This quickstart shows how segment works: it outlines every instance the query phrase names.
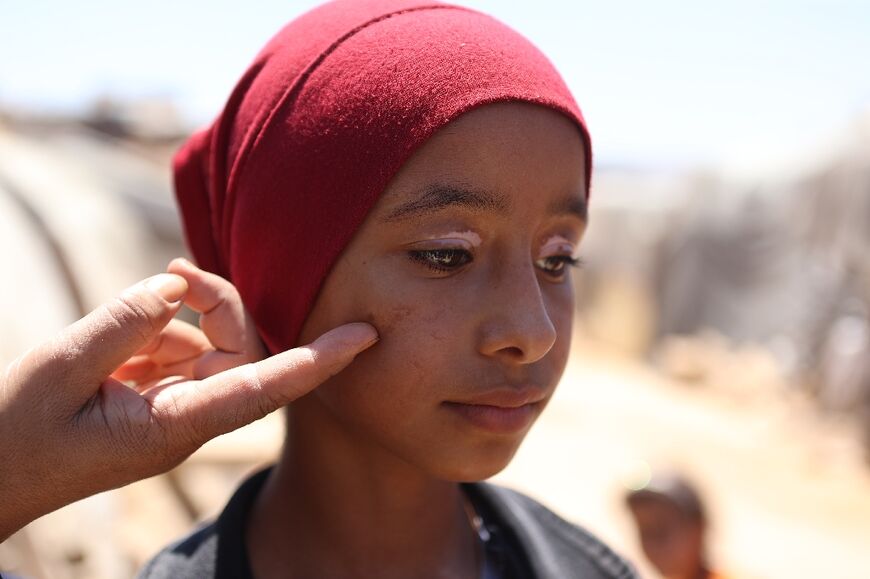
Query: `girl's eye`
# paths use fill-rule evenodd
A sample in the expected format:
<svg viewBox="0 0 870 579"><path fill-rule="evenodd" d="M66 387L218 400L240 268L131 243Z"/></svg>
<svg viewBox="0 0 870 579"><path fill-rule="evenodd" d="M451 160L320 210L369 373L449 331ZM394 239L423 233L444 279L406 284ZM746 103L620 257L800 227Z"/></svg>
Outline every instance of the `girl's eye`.
<svg viewBox="0 0 870 579"><path fill-rule="evenodd" d="M536 266L543 271L549 276L555 278L559 278L563 276L566 271L566 267L578 267L582 265L581 260L567 255L555 255L539 259L535 262Z"/></svg>
<svg viewBox="0 0 870 579"><path fill-rule="evenodd" d="M408 252L410 259L436 271L445 272L455 270L463 266L472 261L471 253L467 250L461 249L446 248L446 249L415 250Z"/></svg>

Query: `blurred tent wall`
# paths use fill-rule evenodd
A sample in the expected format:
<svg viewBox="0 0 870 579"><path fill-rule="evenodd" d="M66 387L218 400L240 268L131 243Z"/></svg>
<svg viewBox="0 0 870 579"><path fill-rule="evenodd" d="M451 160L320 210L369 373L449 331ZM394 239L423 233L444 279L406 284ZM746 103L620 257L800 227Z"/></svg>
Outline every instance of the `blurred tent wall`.
<svg viewBox="0 0 870 579"><path fill-rule="evenodd" d="M3 309L7 329L24 325L22 338L6 335L1 352L4 360L40 337L77 318L145 274L164 269L166 259L184 250L168 172L169 153L183 133L153 135L137 125L127 127L121 120L120 111L113 117L103 102L92 117L83 119L29 116L8 111L0 117L0 200L4 205L0 229L7 238L2 248L6 273L18 283L5 285L7 302L31 309L34 316L46 315L46 323L23 323L16 310ZM126 114L138 117L138 107Z"/></svg>
<svg viewBox="0 0 870 579"><path fill-rule="evenodd" d="M168 171L170 154L184 134L168 106L155 107L164 114L154 114L155 103L117 103L102 101L84 118L49 116L6 110L0 118L0 259L4 267L0 295L5 306L0 311L4 331L0 347L0 364L4 365L138 280L164 269L170 258L185 253ZM118 530L125 497L108 492L46 516L0 546L0 566L35 577L126 577L131 575L130 544ZM175 504L169 499L153 496L151 505L173 537L183 532L191 522ZM81 533L75 528L84 520L93 532ZM159 545L147 543L152 553Z"/></svg>

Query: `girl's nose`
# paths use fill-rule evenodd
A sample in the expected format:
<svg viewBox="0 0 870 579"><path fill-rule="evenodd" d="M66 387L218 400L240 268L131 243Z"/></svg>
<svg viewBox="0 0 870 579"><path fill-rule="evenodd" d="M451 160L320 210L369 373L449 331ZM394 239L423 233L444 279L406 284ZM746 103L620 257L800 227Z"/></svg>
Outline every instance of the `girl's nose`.
<svg viewBox="0 0 870 579"><path fill-rule="evenodd" d="M551 349L555 343L557 335L555 327L548 312L540 284L534 267L530 263L528 267L516 268L502 276L497 285L488 291L484 306L485 316L482 323L479 350L482 355L497 357L509 362L524 364L534 363L544 357Z"/></svg>

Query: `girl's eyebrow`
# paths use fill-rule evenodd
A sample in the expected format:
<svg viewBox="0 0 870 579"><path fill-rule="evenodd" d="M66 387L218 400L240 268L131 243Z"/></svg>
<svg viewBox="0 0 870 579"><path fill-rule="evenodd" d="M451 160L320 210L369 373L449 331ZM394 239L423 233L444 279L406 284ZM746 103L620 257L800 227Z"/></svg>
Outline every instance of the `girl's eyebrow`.
<svg viewBox="0 0 870 579"><path fill-rule="evenodd" d="M487 191L473 190L454 185L444 184L436 184L425 189L415 198L400 205L392 210L384 217L383 221L398 221L428 213L436 212L452 206L459 206L471 209L489 211L505 214L510 210L509 200L505 195Z"/></svg>
<svg viewBox="0 0 870 579"><path fill-rule="evenodd" d="M404 220L439 211L452 206L457 206L505 214L510 210L510 201L506 195L489 191L467 189L458 185L436 184L425 189L415 198L405 202L391 210L382 220L387 222ZM548 208L549 213L555 215L573 215L585 223L588 217L588 206L584 194L578 195L572 194L554 201Z"/></svg>
<svg viewBox="0 0 870 579"><path fill-rule="evenodd" d="M548 209L551 214L567 214L575 216L585 223L588 217L588 205L584 196L570 195L552 203Z"/></svg>

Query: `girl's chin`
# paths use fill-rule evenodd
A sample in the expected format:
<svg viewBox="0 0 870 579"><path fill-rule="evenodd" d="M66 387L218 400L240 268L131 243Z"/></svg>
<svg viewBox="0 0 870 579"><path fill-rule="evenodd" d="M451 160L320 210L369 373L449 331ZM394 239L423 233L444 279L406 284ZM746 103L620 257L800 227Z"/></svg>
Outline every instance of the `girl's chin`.
<svg viewBox="0 0 870 579"><path fill-rule="evenodd" d="M478 482L494 476L506 468L515 454L516 448L512 451L504 454L490 454L486 457L474 456L465 457L459 456L453 457L449 464L438 465L433 469L429 469L438 478L455 482Z"/></svg>

